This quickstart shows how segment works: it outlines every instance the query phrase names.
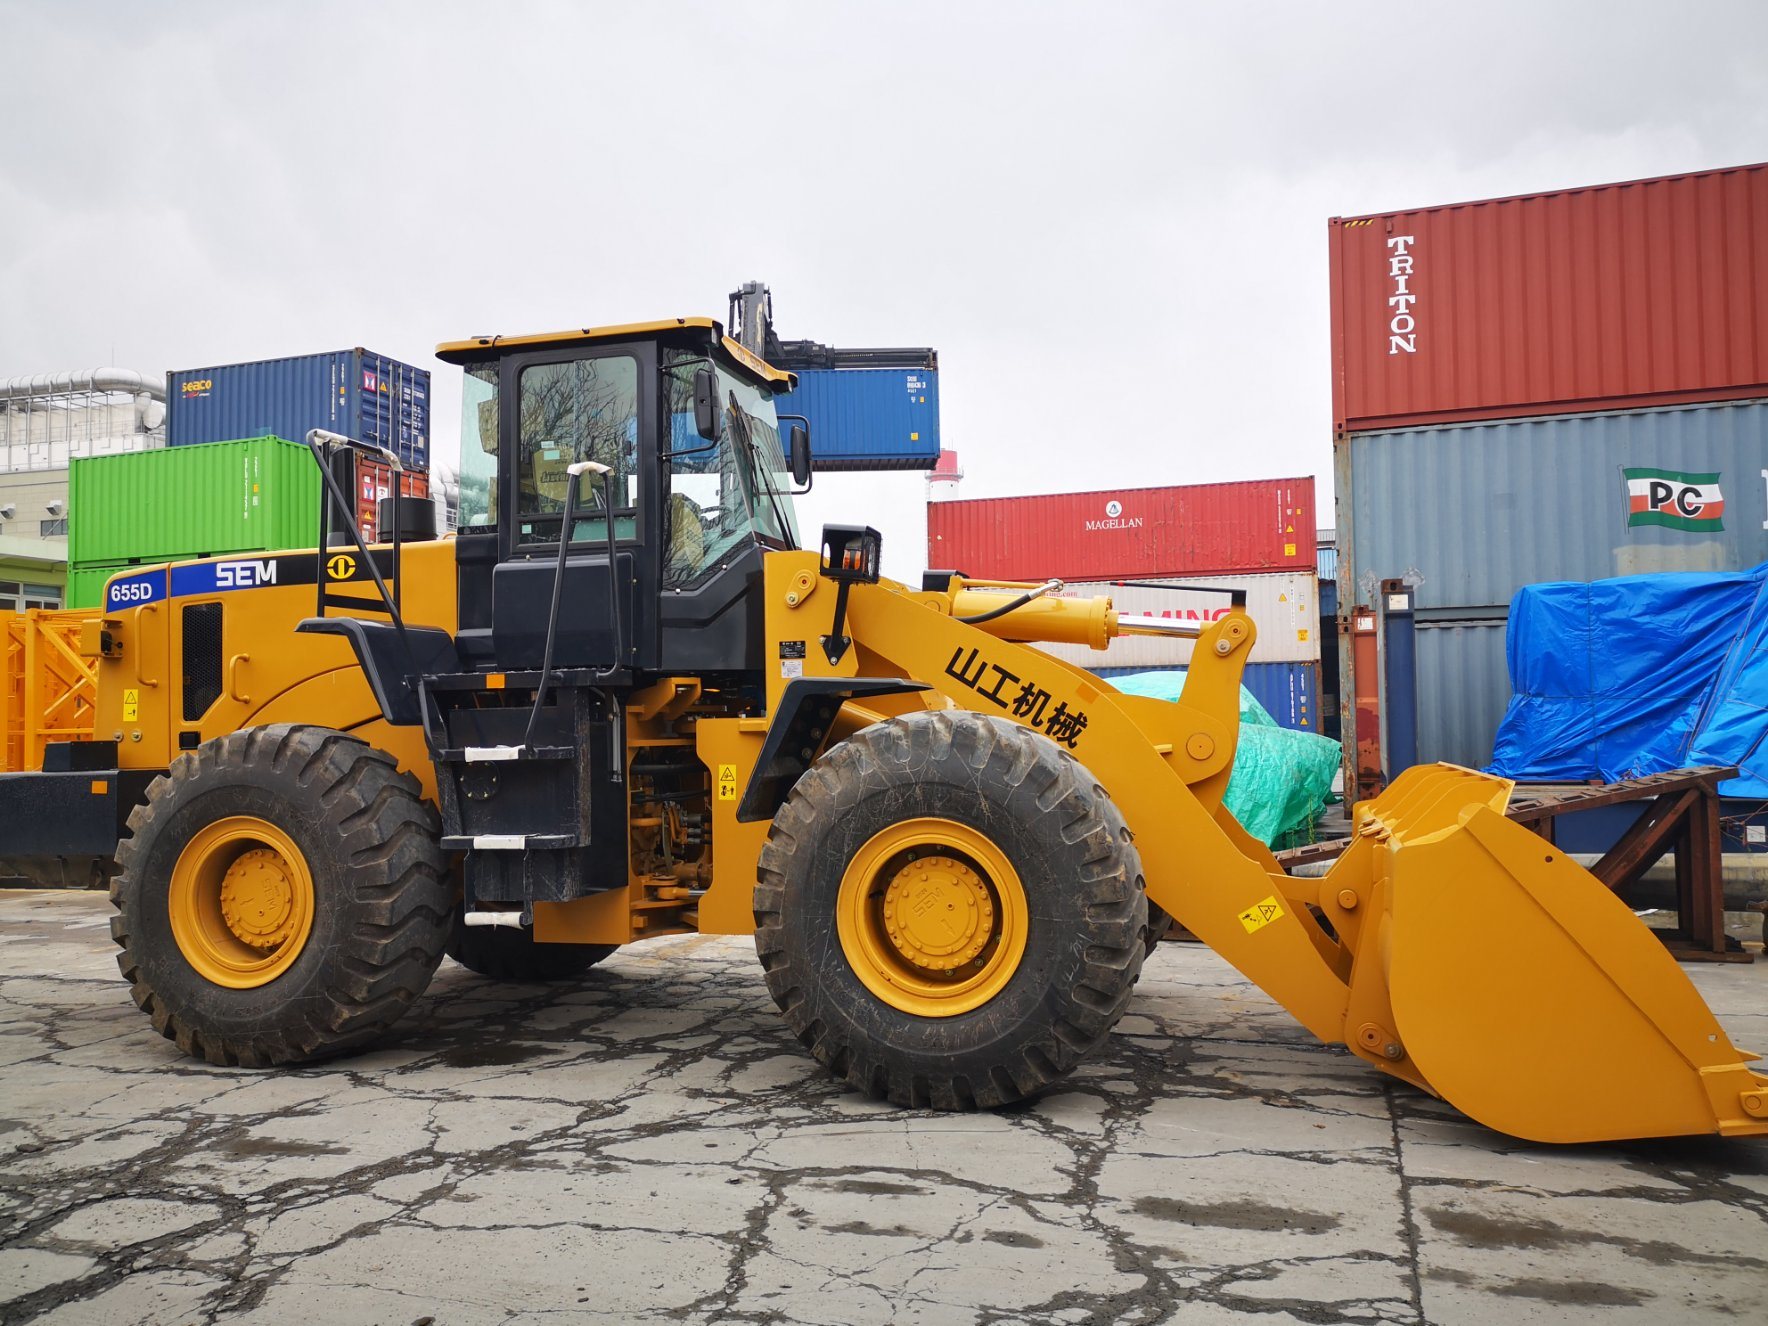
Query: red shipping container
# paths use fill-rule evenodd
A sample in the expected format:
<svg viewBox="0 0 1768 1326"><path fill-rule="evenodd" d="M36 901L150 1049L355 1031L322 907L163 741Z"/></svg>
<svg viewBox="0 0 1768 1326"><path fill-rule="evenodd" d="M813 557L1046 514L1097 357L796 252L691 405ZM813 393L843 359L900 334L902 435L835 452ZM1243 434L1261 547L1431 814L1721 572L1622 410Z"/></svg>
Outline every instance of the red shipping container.
<svg viewBox="0 0 1768 1326"><path fill-rule="evenodd" d="M1740 398L1768 393L1768 164L1329 221L1334 422L1338 434L1437 423Z"/></svg>
<svg viewBox="0 0 1768 1326"><path fill-rule="evenodd" d="M392 494L392 475L390 467L383 463L357 457L357 516L359 529L365 541L374 541L378 532L378 502ZM428 473L404 471L400 488L406 496L428 496L430 492Z"/></svg>
<svg viewBox="0 0 1768 1326"><path fill-rule="evenodd" d="M1312 477L1258 481L929 503L928 510L928 567L956 570L975 577L1011 580L1041 580L1052 577L1078 581L1279 571L1314 566L1315 497Z"/></svg>

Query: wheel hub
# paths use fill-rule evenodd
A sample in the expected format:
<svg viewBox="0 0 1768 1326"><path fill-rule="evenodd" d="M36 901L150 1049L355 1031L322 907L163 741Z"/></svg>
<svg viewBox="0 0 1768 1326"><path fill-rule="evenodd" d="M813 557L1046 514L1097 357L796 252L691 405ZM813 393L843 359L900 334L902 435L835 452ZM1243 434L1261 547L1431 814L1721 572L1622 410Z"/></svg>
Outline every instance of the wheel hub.
<svg viewBox="0 0 1768 1326"><path fill-rule="evenodd" d="M279 854L267 847L244 852L227 870L220 887L220 903L224 920L234 936L256 950L267 951L277 948L291 937L295 928L294 885Z"/></svg>
<svg viewBox="0 0 1768 1326"><path fill-rule="evenodd" d="M183 957L200 978L229 989L249 989L268 984L298 962L312 933L316 911L314 878L300 847L282 827L257 816L241 815L215 820L192 833L173 865L166 901L173 939Z"/></svg>
<svg viewBox="0 0 1768 1326"><path fill-rule="evenodd" d="M975 869L949 856L934 855L914 859L902 866L888 882L881 908L888 940L903 959L922 969L948 973L977 958L989 942L994 922L994 910L986 884Z"/></svg>
<svg viewBox="0 0 1768 1326"><path fill-rule="evenodd" d="M1026 948L1030 922L1024 889L1010 859L988 836L964 823L937 817L914 817L885 826L859 847L844 869L836 902L837 932L842 953L858 981L888 1007L916 1016L938 1018L958 1016L984 1005L1011 984Z"/></svg>

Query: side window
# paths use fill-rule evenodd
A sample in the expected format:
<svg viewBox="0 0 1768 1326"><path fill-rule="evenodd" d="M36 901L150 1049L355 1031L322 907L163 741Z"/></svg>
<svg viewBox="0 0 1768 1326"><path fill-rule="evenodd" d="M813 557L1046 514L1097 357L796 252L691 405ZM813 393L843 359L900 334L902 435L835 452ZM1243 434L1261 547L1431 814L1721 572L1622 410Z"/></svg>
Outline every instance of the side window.
<svg viewBox="0 0 1768 1326"><path fill-rule="evenodd" d="M637 361L627 355L532 366L521 372L519 402L520 425L517 510L518 535L523 543L555 541L568 483L567 466L579 460L594 460L610 467L617 538L636 538L636 510L639 493L638 424L639 374ZM571 542L606 538L600 503L602 480L585 474L579 485L578 517Z"/></svg>
<svg viewBox="0 0 1768 1326"><path fill-rule="evenodd" d="M463 528L491 526L497 524L496 469L498 446L498 371L495 363L468 366L463 380L459 480L459 526Z"/></svg>

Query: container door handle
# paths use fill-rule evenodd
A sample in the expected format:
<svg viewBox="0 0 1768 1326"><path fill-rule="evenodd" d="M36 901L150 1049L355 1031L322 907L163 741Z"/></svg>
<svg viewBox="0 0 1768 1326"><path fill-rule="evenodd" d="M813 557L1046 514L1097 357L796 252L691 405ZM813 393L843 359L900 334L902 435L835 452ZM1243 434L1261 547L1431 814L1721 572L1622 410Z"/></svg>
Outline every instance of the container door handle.
<svg viewBox="0 0 1768 1326"><path fill-rule="evenodd" d="M231 656L227 668L227 692L230 699L243 704L250 703L250 697L240 690L238 682L238 673L241 666L249 662L251 655L244 653Z"/></svg>

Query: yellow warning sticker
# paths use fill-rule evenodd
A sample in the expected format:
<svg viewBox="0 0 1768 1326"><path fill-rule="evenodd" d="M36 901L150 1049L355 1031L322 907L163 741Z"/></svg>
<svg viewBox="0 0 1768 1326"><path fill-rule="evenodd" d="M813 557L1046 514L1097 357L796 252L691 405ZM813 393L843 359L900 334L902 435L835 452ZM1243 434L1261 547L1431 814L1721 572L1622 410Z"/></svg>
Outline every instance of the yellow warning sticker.
<svg viewBox="0 0 1768 1326"><path fill-rule="evenodd" d="M123 707L122 722L133 722L138 721L140 690L135 688L126 688L123 693Z"/></svg>
<svg viewBox="0 0 1768 1326"><path fill-rule="evenodd" d="M1254 933L1271 922L1282 917L1284 913L1276 897L1272 896L1239 914L1239 919L1248 933Z"/></svg>
<svg viewBox="0 0 1768 1326"><path fill-rule="evenodd" d="M722 763L718 765L717 784L717 796L720 801L729 801L737 799L737 766L733 763Z"/></svg>
<svg viewBox="0 0 1768 1326"><path fill-rule="evenodd" d="M1287 557L1292 557L1297 555L1297 545L1293 542L1284 544L1284 555Z"/></svg>

